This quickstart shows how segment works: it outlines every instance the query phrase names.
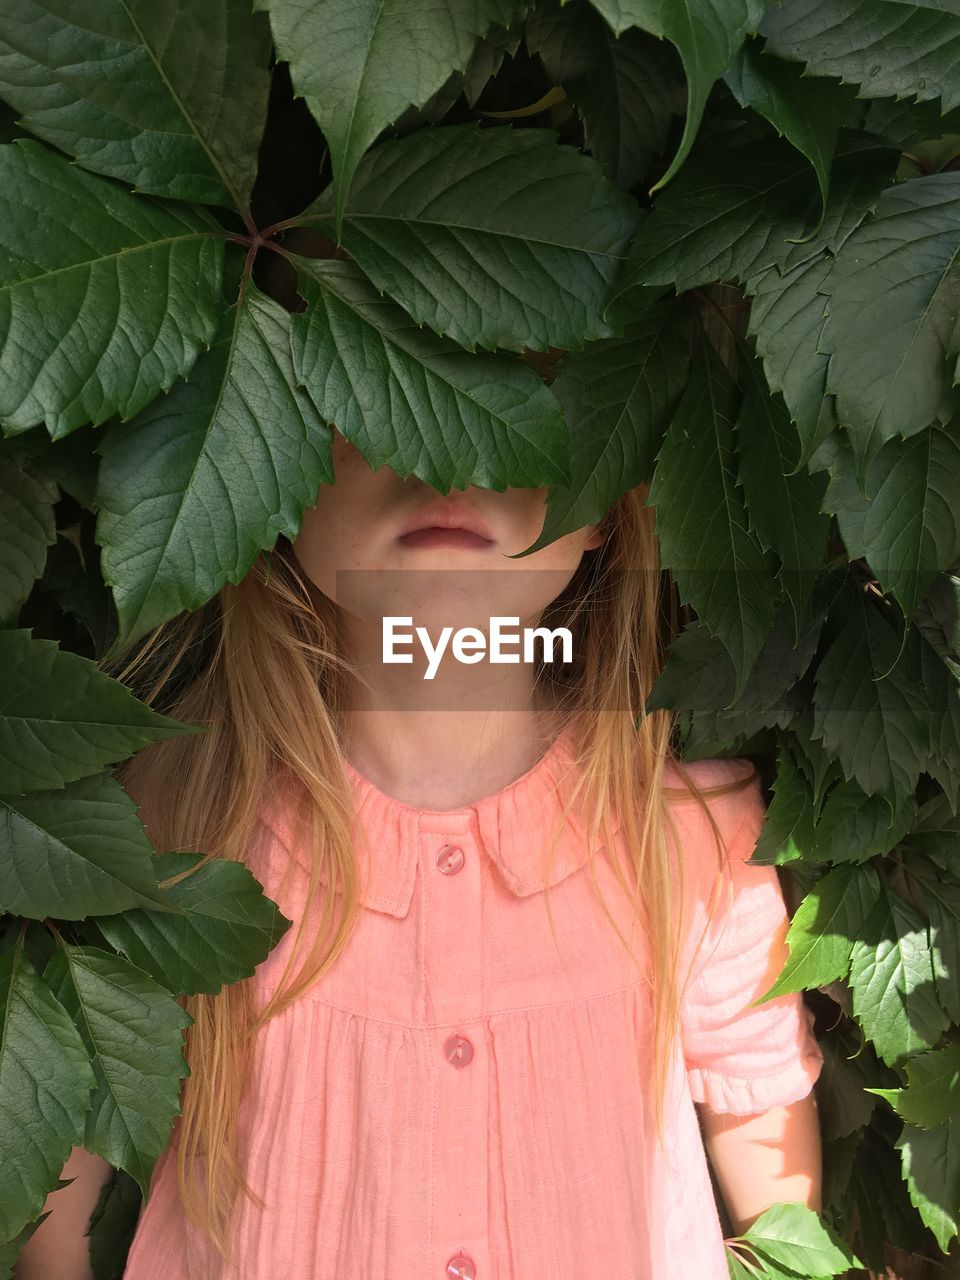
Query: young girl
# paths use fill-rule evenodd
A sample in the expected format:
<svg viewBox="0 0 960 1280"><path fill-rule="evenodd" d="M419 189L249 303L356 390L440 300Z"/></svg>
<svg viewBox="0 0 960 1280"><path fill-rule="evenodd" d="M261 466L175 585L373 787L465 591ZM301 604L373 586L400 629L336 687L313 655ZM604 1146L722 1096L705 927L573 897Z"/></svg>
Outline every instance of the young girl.
<svg viewBox="0 0 960 1280"><path fill-rule="evenodd" d="M385 469L374 472L355 448L334 434L335 485L323 486L298 535L187 621L187 636L167 654L184 621L161 628L132 670L159 656L170 675L161 708L210 730L150 747L124 772L155 844L244 859L294 925L252 977L213 996L191 997L182 1111L157 1166L129 1254L125 1280L473 1280L726 1280L723 1234L707 1158L735 1231L777 1200L820 1205L820 1148L812 1086L822 1065L808 1009L792 994L752 1007L784 963L787 914L774 868L748 865L765 812L758 775L745 758L682 764L671 755L671 716L642 711L668 641L653 519L642 488L626 493L601 521L516 560L542 529L546 489L437 491ZM384 662L383 618L409 618L436 639L443 626L488 628L495 616L572 632L572 662L465 662L448 646L432 679L420 644L405 646L410 662ZM77 1149L63 1173L80 1175L46 1205L53 1211L23 1252L18 1277L87 1277L85 1224L107 1166ZM460 523L461 533L413 535L412 530Z"/></svg>

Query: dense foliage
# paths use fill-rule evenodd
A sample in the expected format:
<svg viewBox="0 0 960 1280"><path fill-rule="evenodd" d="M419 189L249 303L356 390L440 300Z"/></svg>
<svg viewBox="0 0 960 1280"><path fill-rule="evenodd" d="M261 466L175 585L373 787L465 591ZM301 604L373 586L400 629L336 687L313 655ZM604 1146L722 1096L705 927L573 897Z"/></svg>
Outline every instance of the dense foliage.
<svg viewBox="0 0 960 1280"><path fill-rule="evenodd" d="M827 1064L819 1088L828 1173L823 1221L796 1206L774 1207L729 1251L732 1275L830 1276L860 1262L881 1271L892 1250L936 1260L958 1235L960 1200L960 9L946 0L536 0L258 0L10 0L0 8L0 740L0 1111L0 1275L29 1236L72 1145L82 1143L118 1168L97 1212L91 1247L99 1278L119 1275L139 1200L177 1111L186 1015L176 998L249 976L289 925L243 866L217 860L178 887L160 886L202 854L155 850L111 767L157 739L199 731L149 708L95 665L243 576L280 535L293 537L320 484L331 481L331 423L370 461L437 488L550 486L547 520L533 550L600 517L625 490L649 481L663 551L687 619L648 707L677 707L685 757L746 753L766 767L772 802L753 860L780 865L795 908L789 961L773 991L808 990Z"/></svg>

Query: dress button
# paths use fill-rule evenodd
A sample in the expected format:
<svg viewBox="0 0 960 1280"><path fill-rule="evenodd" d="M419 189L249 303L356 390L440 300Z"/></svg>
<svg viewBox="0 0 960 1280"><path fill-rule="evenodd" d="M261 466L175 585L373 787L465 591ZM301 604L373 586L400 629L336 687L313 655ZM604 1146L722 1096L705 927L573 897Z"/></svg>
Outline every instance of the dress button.
<svg viewBox="0 0 960 1280"><path fill-rule="evenodd" d="M475 1280L476 1270L474 1262L468 1256L458 1253L448 1261L446 1269L446 1277L450 1280Z"/></svg>
<svg viewBox="0 0 960 1280"><path fill-rule="evenodd" d="M469 1040L458 1034L453 1034L445 1042L443 1047L446 1060L457 1068L461 1068L469 1064L473 1056L473 1046Z"/></svg>
<svg viewBox="0 0 960 1280"><path fill-rule="evenodd" d="M438 852L436 860L438 868L442 873L450 875L455 874L463 867L465 859L463 851L459 846L447 844Z"/></svg>

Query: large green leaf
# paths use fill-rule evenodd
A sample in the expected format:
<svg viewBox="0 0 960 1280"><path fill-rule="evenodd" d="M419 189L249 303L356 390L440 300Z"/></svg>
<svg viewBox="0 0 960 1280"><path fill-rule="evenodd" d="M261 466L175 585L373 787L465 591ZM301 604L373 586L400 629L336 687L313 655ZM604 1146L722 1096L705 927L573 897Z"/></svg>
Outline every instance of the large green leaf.
<svg viewBox="0 0 960 1280"><path fill-rule="evenodd" d="M825 321L827 300L820 289L832 270L832 258L825 253L805 260L782 274L775 265L751 281L752 298L748 331L755 339L770 391L781 393L798 431L801 445L797 465L805 465L836 423L833 398L826 393L828 357L819 350L819 340Z"/></svg>
<svg viewBox="0 0 960 1280"><path fill-rule="evenodd" d="M820 337L825 325L828 303L825 284L832 270L833 257L879 198L883 187L893 176L899 154L887 146L847 134L841 137L838 156L831 172L830 194L822 223L814 239L793 245L776 263L753 275L745 284L752 299L748 331L755 337L770 390L781 392L800 433L801 452L796 465L803 466L837 421L832 396L827 395L828 356L821 350Z"/></svg>
<svg viewBox="0 0 960 1280"><path fill-rule="evenodd" d="M420 329L398 306L383 298L353 263L296 258L301 291L309 306L292 317L293 358L298 377L322 413L365 457L375 471L386 464L402 476L415 475L442 492L471 485L499 489L569 483L568 435L557 399L527 364L503 355L468 353L451 341Z"/></svg>
<svg viewBox="0 0 960 1280"><path fill-rule="evenodd" d="M922 633L917 635L917 645L920 651L920 665L922 686L925 691L930 712L929 729L930 753L925 770L937 779L954 811L960 810L960 669L936 651Z"/></svg>
<svg viewBox="0 0 960 1280"><path fill-rule="evenodd" d="M53 641L31 638L28 629L0 630L0 669L6 674L0 693L0 792L9 796L51 789L98 772L106 765L125 758L149 743L166 738L203 731L201 726L185 724L159 713L137 700L125 686L103 674L92 660L59 649Z"/></svg>
<svg viewBox="0 0 960 1280"><path fill-rule="evenodd" d="M960 1044L954 1043L915 1056L906 1063L907 1086L897 1089L875 1088L870 1091L885 1098L908 1123L924 1129L934 1128L960 1111Z"/></svg>
<svg viewBox="0 0 960 1280"><path fill-rule="evenodd" d="M775 983L756 1003L761 1003L786 993L821 986L846 976L854 943L880 895L880 884L876 874L869 866L835 868L820 879L805 897L792 918L787 937L790 955Z"/></svg>
<svg viewBox="0 0 960 1280"><path fill-rule="evenodd" d="M137 815L135 802L111 776L100 774L79 779L60 789L15 796L0 796L0 829L4 852L0 864L0 910L34 918L81 919L95 912L104 915L153 904L163 909L165 901L157 885L152 846Z"/></svg>
<svg viewBox="0 0 960 1280"><path fill-rule="evenodd" d="M227 582L240 582L262 550L273 548L278 534L295 537L305 509L314 504L319 486L332 480L331 431L296 383L289 350L289 314L247 280L236 303L224 317L210 352L199 361L191 377L129 423L110 425L96 448L102 459L96 501L104 580L112 587L120 625L111 653L184 609L195 610Z"/></svg>
<svg viewBox="0 0 960 1280"><path fill-rule="evenodd" d="M188 1074L181 1032L193 1022L171 993L124 959L96 948L64 944L53 954L43 976L74 1020L92 1057L96 1082L86 1123L84 1147L135 1177L146 1197L154 1164L166 1144L174 1120L180 1109L180 1080Z"/></svg>
<svg viewBox="0 0 960 1280"><path fill-rule="evenodd" d="M770 394L758 363L746 357L739 365L745 392L737 420L740 477L752 526L764 548L775 553L780 560L779 578L793 608L796 634L799 639L801 622L825 556L830 520L821 507L826 485L822 477L813 477L805 470L796 469L801 443L781 397Z"/></svg>
<svg viewBox="0 0 960 1280"><path fill-rule="evenodd" d="M874 909L864 924L852 948L849 980L853 995L853 1011L882 1060L892 1066L898 1066L917 1051L932 1048L949 1022L949 1018L937 999L931 950L927 926L917 911L896 893L884 888Z"/></svg>
<svg viewBox="0 0 960 1280"><path fill-rule="evenodd" d="M14 626L21 606L28 596L35 581L43 573L48 547L57 541L54 506L59 497L57 486L47 479L36 476L4 458L0 458L0 626Z"/></svg>
<svg viewBox="0 0 960 1280"><path fill-rule="evenodd" d="M454 72L466 69L476 41L493 23L508 27L519 7L518 0L255 0L254 9L268 9L278 57L289 63L293 87L319 123L330 149L336 193L335 217L338 229L357 164L376 137L410 106L420 107Z"/></svg>
<svg viewBox="0 0 960 1280"><path fill-rule="evenodd" d="M876 98L887 96L925 100L941 97L945 111L960 103L960 85L956 72L960 48L960 36L955 7L947 0L817 0L790 0L789 4L771 5L760 28L769 49L782 57L806 62L810 74L834 76L860 86L861 97Z"/></svg>
<svg viewBox="0 0 960 1280"><path fill-rule="evenodd" d="M600 172L594 160L567 146L559 146L553 130L494 128L463 125L420 131L404 139L382 143L362 160L343 208L342 245L376 286L402 305L415 320L473 350L477 346L514 350L582 347L586 340L611 336L615 329L602 317L608 294L641 217L638 205ZM333 231L333 198L329 189L296 220Z"/></svg>
<svg viewBox="0 0 960 1280"><path fill-rule="evenodd" d="M827 607L824 593L814 600L803 617L799 639L790 601L785 599L777 608L776 618L741 696L735 699L736 671L722 643L700 622L689 623L670 645L668 659L646 701L646 712L663 707L687 708L693 713L693 737L728 742L742 735L748 737L767 726L789 722L793 715L786 695L812 661ZM689 737L685 757L689 755Z"/></svg>
<svg viewBox="0 0 960 1280"><path fill-rule="evenodd" d="M663 562L675 577L683 602L691 604L706 627L723 642L738 673L733 697L739 697L774 622L776 585L770 565L749 523L737 477L735 421L738 413L738 388L717 355L705 343L694 360L689 381L665 436L646 504L656 508L656 529L661 543Z"/></svg>
<svg viewBox="0 0 960 1280"><path fill-rule="evenodd" d="M0 1240L9 1240L41 1212L46 1195L54 1188L72 1147L83 1142L84 1119L96 1081L87 1050L70 1017L33 968L20 946L0 954L0 1108L5 1120L0 1126Z"/></svg>
<svg viewBox="0 0 960 1280"><path fill-rule="evenodd" d="M891 168L891 152L873 140L849 132L841 135L831 173L831 194L824 212L809 164L791 145L774 137L758 137L743 125L703 140L668 191L662 193L636 235L616 295L640 286L673 284L678 291L714 281L736 280L747 283L770 267L801 263L823 249L836 249L877 200L882 181Z"/></svg>
<svg viewBox="0 0 960 1280"><path fill-rule="evenodd" d="M549 79L562 87L583 121L585 144L610 176L627 190L645 176L653 160L663 152L673 119L683 115L686 89L678 57L671 46L634 27L617 35L587 0L570 0L562 5L553 0L540 4L526 25L526 45L539 56Z"/></svg>
<svg viewBox="0 0 960 1280"><path fill-rule="evenodd" d="M829 313L820 338L821 349L830 356L826 389L835 395L838 418L850 438L856 456L858 481L863 482L867 467L889 438L921 433L935 420L946 422L960 415L960 392L954 386L958 346L957 315L960 305L960 173L942 173L902 182L884 192L872 216L848 237L823 288L830 294Z"/></svg>
<svg viewBox="0 0 960 1280"><path fill-rule="evenodd" d="M749 41L742 49L724 79L739 102L761 114L809 160L817 177L824 209L827 203L832 159L841 124L853 98L852 90L835 81L804 76L796 64L783 61L762 51L758 41Z"/></svg>
<svg viewBox="0 0 960 1280"><path fill-rule="evenodd" d="M549 492L543 530L527 552L534 552L557 537L600 520L621 494L641 483L649 483L663 435L685 385L689 364L689 353L683 327L684 307L672 299L656 305L625 329L624 336L589 345L585 351L565 357L552 388L562 407L570 432L572 484Z"/></svg>
<svg viewBox="0 0 960 1280"><path fill-rule="evenodd" d="M765 812L764 820L756 846L748 861L758 865L780 865L804 858L813 846L814 804L804 772L795 759L795 754L785 734L777 737L777 773L772 785L773 797Z"/></svg>
<svg viewBox="0 0 960 1280"><path fill-rule="evenodd" d="M854 780L840 780L832 787L825 800L816 822L812 847L804 853L810 860L861 863L892 850L911 829L917 810L916 798L911 794L906 794L892 821L889 806L882 797L867 795Z"/></svg>
<svg viewBox="0 0 960 1280"><path fill-rule="evenodd" d="M895 595L906 617L910 617L938 575L960 558L960 434L956 423L949 429L935 427L903 441L897 438L888 442L871 461L866 474L866 493L862 494L855 480L853 458L844 437L836 432L827 437L809 466L829 470L829 482L823 506L836 515L848 555L866 558L881 587Z"/></svg>
<svg viewBox="0 0 960 1280"><path fill-rule="evenodd" d="M631 27L638 27L672 43L678 50L687 80L688 100L684 131L677 151L667 170L651 190L655 190L668 182L680 168L693 145L710 90L729 67L748 32L756 30L765 6L765 0L591 0L618 36Z"/></svg>
<svg viewBox="0 0 960 1280"><path fill-rule="evenodd" d="M953 1116L935 1129L925 1130L906 1123L896 1145L901 1153L903 1174L912 1201L924 1223L930 1228L942 1250L946 1251L957 1234L960 1217L960 1116Z"/></svg>
<svg viewBox="0 0 960 1280"><path fill-rule="evenodd" d="M21 124L96 172L125 181L137 190L166 197L247 208L256 170L257 152L265 119L269 84L270 34L266 19L253 15L246 0L207 0L193 5L174 0L98 0L92 5L69 0L18 0L0 8L0 94L21 113Z"/></svg>
<svg viewBox="0 0 960 1280"><path fill-rule="evenodd" d="M819 665L815 679L814 736L821 739L823 750L841 763L846 778L854 778L866 794L883 794L893 813L898 809L905 795L913 792L920 773L926 766L928 738L920 690L903 667L897 633L877 606L868 604L862 591L851 589L849 614Z"/></svg>
<svg viewBox="0 0 960 1280"><path fill-rule="evenodd" d="M180 916L140 908L96 920L102 934L115 949L175 994L214 993L223 985L251 976L291 925L244 864L216 858L164 891L164 899L186 912ZM154 858L157 876L162 880L180 874L197 864L201 854L167 853Z"/></svg>
<svg viewBox="0 0 960 1280"><path fill-rule="evenodd" d="M211 343L221 306L220 285L224 242L215 221L205 213L139 198L110 181L85 172L36 142L25 139L0 147L0 349L0 421L7 432L28 430L43 420L56 440L90 421L99 424L116 413L129 418L192 367L197 355Z"/></svg>
<svg viewBox="0 0 960 1280"><path fill-rule="evenodd" d="M846 1243L810 1208L799 1202L775 1203L757 1217L738 1239L746 1241L765 1266L765 1274L776 1278L783 1274L819 1278L844 1274L851 1268L862 1265Z"/></svg>

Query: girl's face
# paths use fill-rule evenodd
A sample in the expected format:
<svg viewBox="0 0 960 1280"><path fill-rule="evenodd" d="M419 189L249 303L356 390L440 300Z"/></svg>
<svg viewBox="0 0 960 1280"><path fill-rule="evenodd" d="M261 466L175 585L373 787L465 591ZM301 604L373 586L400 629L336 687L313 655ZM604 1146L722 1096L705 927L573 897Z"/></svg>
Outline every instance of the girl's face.
<svg viewBox="0 0 960 1280"><path fill-rule="evenodd" d="M412 627L428 627L434 637L445 628L474 627L488 635L492 617L517 618L521 627L536 626L542 613L570 582L585 553L604 541L598 525L585 526L520 559L508 559L535 542L543 525L548 489L507 489L504 494L472 485L444 496L416 477L403 478L385 466L375 472L357 449L335 430L333 434L334 484L322 485L314 506L307 510L293 547L305 575L335 604L353 655L377 666L385 660L383 642L387 616L412 619ZM432 545L403 540L410 527L434 524L435 518L466 512L490 540L472 544L447 538ZM379 668L391 685L422 675L420 656L409 666ZM524 680L518 667L496 668L505 675L510 671ZM442 672L454 680L458 678L444 659Z"/></svg>
<svg viewBox="0 0 960 1280"><path fill-rule="evenodd" d="M305 512L301 530L292 545L303 571L324 594L358 618L378 619L384 614L418 614L415 623L483 626L492 614L533 618L561 593L579 566L584 552L600 546L603 539L596 524L579 529L518 560L507 558L533 544L542 529L548 488L509 488L503 493L474 486L443 495L416 477L403 479L386 466L374 472L361 453L337 431L332 432L335 483L321 486L314 506ZM464 513L489 539L471 544L455 536L429 542L403 539L412 526L432 525L438 516Z"/></svg>

